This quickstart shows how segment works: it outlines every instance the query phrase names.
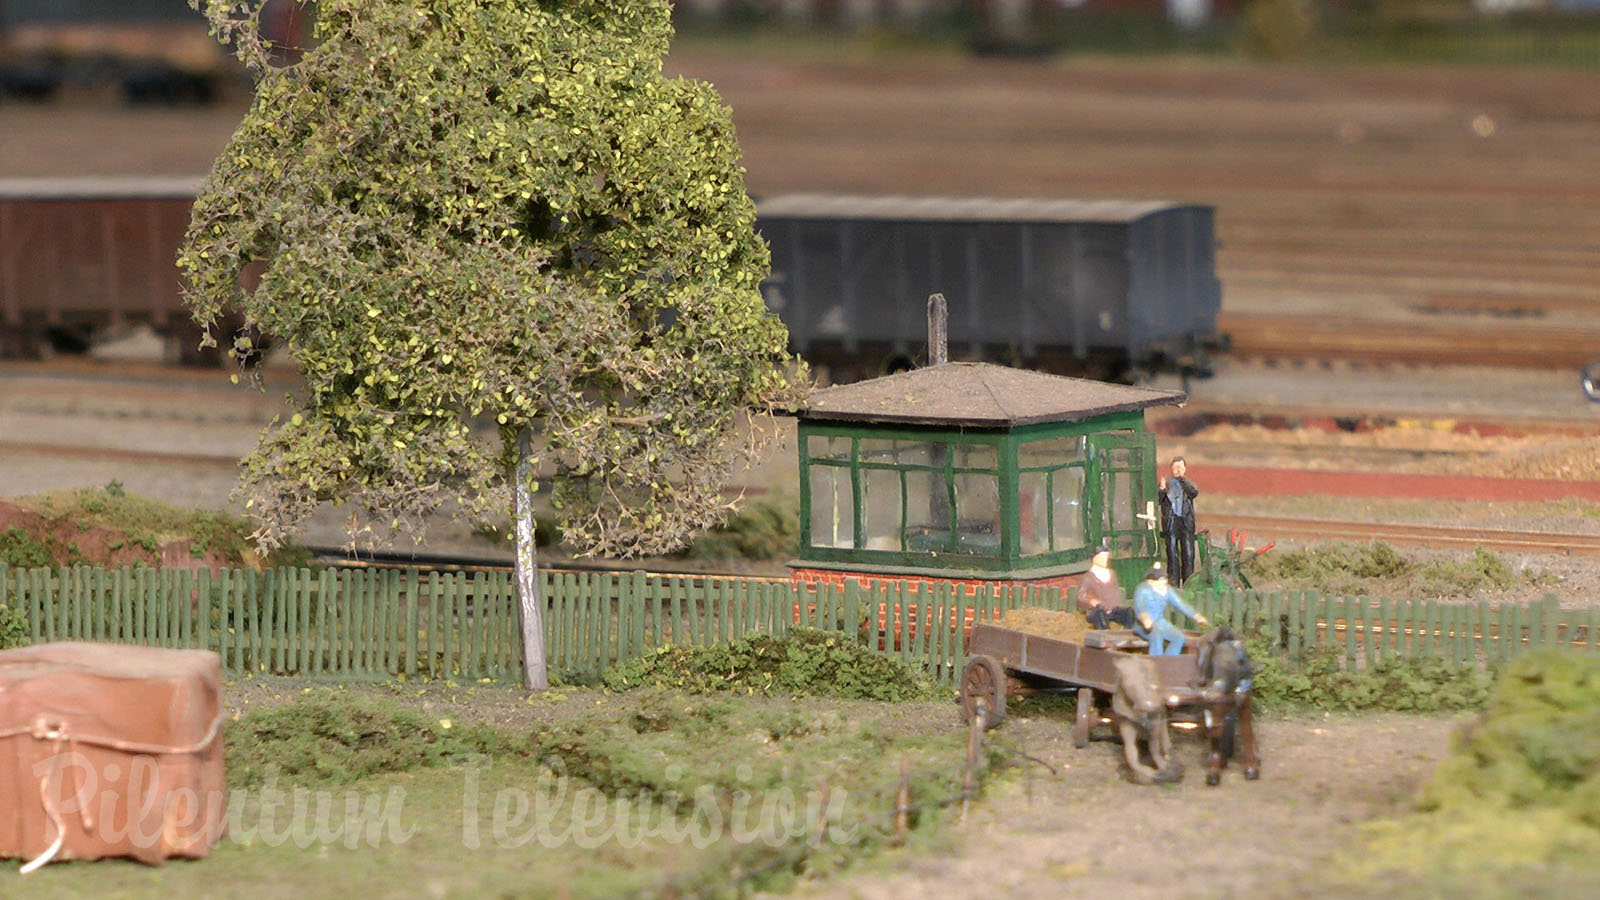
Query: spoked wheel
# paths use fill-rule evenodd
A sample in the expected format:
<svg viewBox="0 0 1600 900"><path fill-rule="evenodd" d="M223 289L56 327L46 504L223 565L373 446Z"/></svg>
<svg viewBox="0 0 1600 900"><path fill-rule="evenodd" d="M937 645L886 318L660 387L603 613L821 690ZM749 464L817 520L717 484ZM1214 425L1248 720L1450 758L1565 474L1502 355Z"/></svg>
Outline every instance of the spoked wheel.
<svg viewBox="0 0 1600 900"><path fill-rule="evenodd" d="M1582 372L1582 388L1589 400L1600 403L1600 362L1595 362L1586 367Z"/></svg>
<svg viewBox="0 0 1600 900"><path fill-rule="evenodd" d="M966 717L970 721L978 715L980 699L984 708L984 729L991 729L999 725L1005 717L1006 693L1006 678L1004 668L995 658L979 655L971 658L964 670L961 687L961 703Z"/></svg>
<svg viewBox="0 0 1600 900"><path fill-rule="evenodd" d="M1080 749L1087 746L1089 742L1090 732L1098 715L1095 708L1093 691L1090 687L1078 688L1076 702L1076 714L1072 731L1073 746Z"/></svg>

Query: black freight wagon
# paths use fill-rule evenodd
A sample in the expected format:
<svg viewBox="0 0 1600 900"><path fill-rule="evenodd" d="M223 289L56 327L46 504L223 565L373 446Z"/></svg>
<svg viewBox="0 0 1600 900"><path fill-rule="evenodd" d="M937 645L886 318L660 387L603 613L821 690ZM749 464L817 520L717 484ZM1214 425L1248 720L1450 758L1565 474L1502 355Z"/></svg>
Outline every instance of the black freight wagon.
<svg viewBox="0 0 1600 900"><path fill-rule="evenodd" d="M868 196L796 194L769 198L758 203L760 231L771 246L773 272L762 288L768 306L788 325L793 349L840 382L912 366L926 338L926 298L937 291L949 299L952 355L1070 374L1125 380L1158 369L1204 374L1209 371L1209 350L1217 350L1220 285L1215 274L1214 208L1204 205L1157 202Z"/></svg>

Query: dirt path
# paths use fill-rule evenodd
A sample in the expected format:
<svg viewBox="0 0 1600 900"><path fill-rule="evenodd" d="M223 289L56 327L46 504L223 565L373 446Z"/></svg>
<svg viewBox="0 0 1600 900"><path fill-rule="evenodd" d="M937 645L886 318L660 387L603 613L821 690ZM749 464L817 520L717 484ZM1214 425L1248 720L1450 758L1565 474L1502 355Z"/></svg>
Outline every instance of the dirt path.
<svg viewBox="0 0 1600 900"><path fill-rule="evenodd" d="M1326 885L1321 869L1330 853L1359 844L1359 822L1400 812L1449 747L1449 735L1466 717L1374 715L1357 717L1269 718L1258 727L1264 766L1261 780L1246 783L1235 769L1226 772L1221 786L1208 789L1198 765L1199 741L1181 736L1177 743L1189 773L1179 785L1139 788L1120 777L1118 745L1098 740L1082 751L1072 748L1063 723L1054 716L1008 721L993 737L1055 765L1058 778L1037 768L1033 779L1012 778L973 809L966 824L952 827L941 851L924 854L900 851L852 876L812 886L798 896L885 900L951 898L1113 897L1122 900L1186 897L1348 897L1348 890Z"/></svg>

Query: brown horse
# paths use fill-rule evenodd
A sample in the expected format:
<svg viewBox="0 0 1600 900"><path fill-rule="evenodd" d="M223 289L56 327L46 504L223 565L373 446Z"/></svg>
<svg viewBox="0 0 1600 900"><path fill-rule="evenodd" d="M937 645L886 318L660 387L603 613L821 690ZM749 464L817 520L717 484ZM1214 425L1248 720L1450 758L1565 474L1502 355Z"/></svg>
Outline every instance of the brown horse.
<svg viewBox="0 0 1600 900"><path fill-rule="evenodd" d="M1254 738L1251 705L1251 680L1256 670L1241 642L1226 625L1196 642L1198 687L1204 714L1204 727L1208 742L1206 781L1208 785L1219 785L1222 769L1235 750L1235 737L1239 739L1245 778L1252 781L1260 776L1260 762Z"/></svg>
<svg viewBox="0 0 1600 900"><path fill-rule="evenodd" d="M1112 697L1111 708L1123 742L1125 756L1132 779L1140 784L1153 784L1179 780L1182 776L1182 768L1173 755L1165 699L1160 690L1156 667L1148 655L1119 655L1114 662L1117 678ZM1152 764L1146 765L1142 760L1139 745L1141 738L1146 746Z"/></svg>

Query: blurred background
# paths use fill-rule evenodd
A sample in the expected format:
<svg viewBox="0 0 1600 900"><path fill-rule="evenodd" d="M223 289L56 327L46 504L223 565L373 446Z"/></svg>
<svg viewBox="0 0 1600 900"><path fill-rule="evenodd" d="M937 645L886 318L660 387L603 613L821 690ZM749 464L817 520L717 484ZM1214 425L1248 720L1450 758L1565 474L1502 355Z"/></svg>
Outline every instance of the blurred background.
<svg viewBox="0 0 1600 900"><path fill-rule="evenodd" d="M1202 364L1177 352L1090 374L1189 388L1191 407L1161 427L1163 447L1206 463L1597 481L1600 477L1600 406L1585 400L1578 375L1600 352L1600 0L683 0L668 70L711 82L734 112L751 192L764 202L792 193L1159 201L1210 209L1215 219L1195 239L1220 286L1220 309L1190 330L1208 349ZM270 355L266 394L231 386L219 362L198 352L171 263L187 219L187 203L249 104L250 83L182 0L0 0L0 456L0 497L115 480L176 502L224 505L236 462L294 384L291 369ZM920 361L911 337L843 360L806 345L825 381L870 376ZM963 335L963 285L929 285L950 296L955 355L1019 362L1015 348ZM285 0L262 17L288 61L306 42L313 11ZM782 450L747 485L783 489L793 460Z"/></svg>

